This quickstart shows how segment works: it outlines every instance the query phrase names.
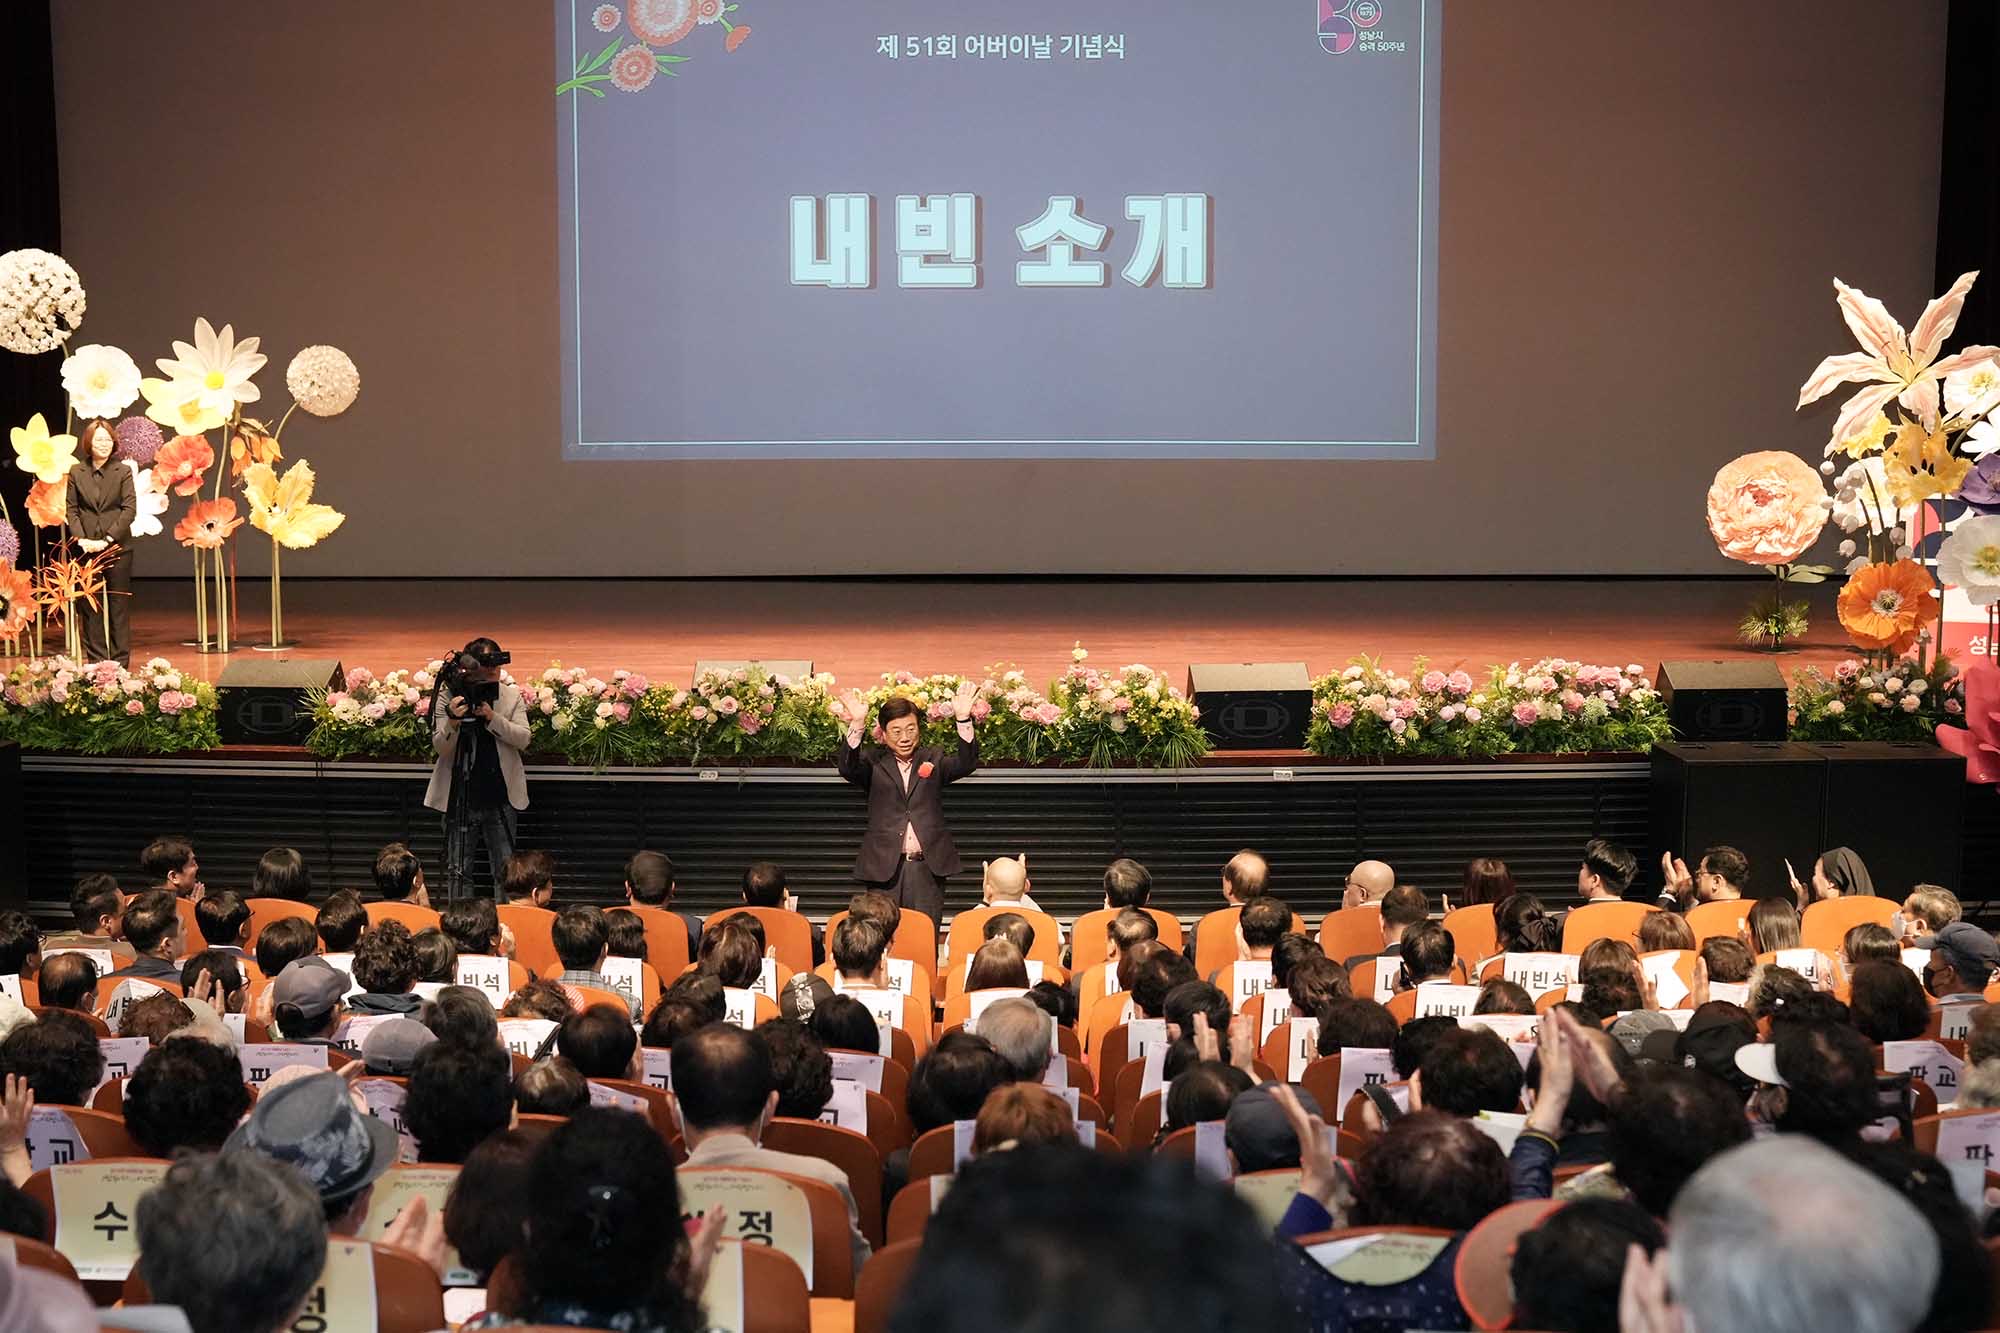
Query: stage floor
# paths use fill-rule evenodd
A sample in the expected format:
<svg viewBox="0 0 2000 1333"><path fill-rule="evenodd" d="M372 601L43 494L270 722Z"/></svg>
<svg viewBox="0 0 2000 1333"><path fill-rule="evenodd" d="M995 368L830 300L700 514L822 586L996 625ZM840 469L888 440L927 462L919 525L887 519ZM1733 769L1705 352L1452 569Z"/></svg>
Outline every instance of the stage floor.
<svg viewBox="0 0 2000 1333"><path fill-rule="evenodd" d="M479 634L491 635L512 653L517 673L558 661L605 671L623 667L663 681L687 681L697 659L809 658L847 683L866 683L885 670L978 672L998 661L1020 666L1039 686L1061 671L1079 639L1100 668L1144 661L1180 681L1189 662L1304 661L1315 675L1367 652L1401 668L1421 654L1445 669L1556 655L1602 664L1641 663L1650 673L1662 659L1755 656L1734 640L1734 624L1766 585L1747 580L1022 580L300 581L286 581L286 626L300 657L332 657L379 671L418 664ZM183 647L193 628L191 581L142 579L135 585L134 659L159 655L212 679L229 659ZM1807 644L1778 658L1781 666L1828 665L1848 655L1827 588L1820 588ZM266 583L243 579L235 659L262 659L248 647L268 634Z"/></svg>

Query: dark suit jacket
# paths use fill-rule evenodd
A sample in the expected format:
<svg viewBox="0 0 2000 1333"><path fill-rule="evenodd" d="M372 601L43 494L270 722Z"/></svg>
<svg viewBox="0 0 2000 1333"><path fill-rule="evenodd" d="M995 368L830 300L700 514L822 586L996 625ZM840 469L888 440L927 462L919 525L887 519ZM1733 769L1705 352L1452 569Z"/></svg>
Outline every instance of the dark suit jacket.
<svg viewBox="0 0 2000 1333"><path fill-rule="evenodd" d="M852 871L858 880L884 882L897 875L906 824L915 826L929 872L940 878L958 873L963 865L943 815L941 796L944 785L976 772L978 764L978 741L958 741L954 751L922 745L913 753L909 791L905 793L894 754L882 746L850 747L843 736L836 761L842 777L868 791L868 828ZM933 766L929 778L917 775L926 762Z"/></svg>
<svg viewBox="0 0 2000 1333"><path fill-rule="evenodd" d="M114 458L99 472L87 462L78 462L68 476L65 519L71 535L78 538L104 539L124 545L128 543L132 524L138 514L132 471L123 461Z"/></svg>

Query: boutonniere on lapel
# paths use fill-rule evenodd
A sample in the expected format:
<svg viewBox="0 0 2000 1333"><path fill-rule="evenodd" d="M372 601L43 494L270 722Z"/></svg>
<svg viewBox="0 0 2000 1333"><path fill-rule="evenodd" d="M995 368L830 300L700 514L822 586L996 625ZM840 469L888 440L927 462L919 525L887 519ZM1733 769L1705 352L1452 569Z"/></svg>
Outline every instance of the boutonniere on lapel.
<svg viewBox="0 0 2000 1333"><path fill-rule="evenodd" d="M935 766L931 761L924 761L917 769L917 775L919 779L927 779L933 774Z"/></svg>

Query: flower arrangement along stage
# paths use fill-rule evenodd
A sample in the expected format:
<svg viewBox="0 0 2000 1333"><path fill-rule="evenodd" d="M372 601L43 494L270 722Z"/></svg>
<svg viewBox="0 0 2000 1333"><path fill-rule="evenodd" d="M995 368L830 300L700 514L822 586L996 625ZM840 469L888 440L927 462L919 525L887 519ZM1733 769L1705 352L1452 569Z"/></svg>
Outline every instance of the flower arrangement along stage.
<svg viewBox="0 0 2000 1333"><path fill-rule="evenodd" d="M1791 734L1794 739L1816 741L1923 741L1932 739L1940 727L1955 729L1966 727L1965 678L1946 656L1936 655L1926 667L1913 653L1882 667L1851 659L1838 664L1830 677L1812 667L1794 673L1790 689Z"/></svg>
<svg viewBox="0 0 2000 1333"><path fill-rule="evenodd" d="M128 670L113 660L87 664L63 656L29 659L0 679L0 740L12 740L27 749L72 751L88 754L142 753L166 754L219 747L216 691L206 682L186 678L164 658L153 658L137 670Z"/></svg>

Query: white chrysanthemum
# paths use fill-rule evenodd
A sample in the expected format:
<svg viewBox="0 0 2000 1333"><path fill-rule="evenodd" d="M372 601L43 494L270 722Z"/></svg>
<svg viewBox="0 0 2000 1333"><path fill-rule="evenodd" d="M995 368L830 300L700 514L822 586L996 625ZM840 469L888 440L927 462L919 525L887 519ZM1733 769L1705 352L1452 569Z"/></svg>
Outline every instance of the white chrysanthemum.
<svg viewBox="0 0 2000 1333"><path fill-rule="evenodd" d="M80 326L86 310L86 297L76 271L59 256L39 249L23 248L0 255L0 346L25 355L39 354L60 347Z"/></svg>
<svg viewBox="0 0 2000 1333"><path fill-rule="evenodd" d="M262 393L251 379L266 364L267 358L258 351L259 337L235 338L232 325L225 324L219 334L204 317L197 317L194 344L174 340L175 359L158 359L155 364L173 383L187 386L226 418L236 405L258 401Z"/></svg>
<svg viewBox="0 0 2000 1333"><path fill-rule="evenodd" d="M351 359L340 349L327 345L314 345L302 349L291 361L286 374L287 388L302 409L315 416L330 417L338 415L351 406L358 394L359 384L358 371Z"/></svg>
<svg viewBox="0 0 2000 1333"><path fill-rule="evenodd" d="M151 469L142 469L136 461L127 458L124 463L132 471L136 501L136 513L129 530L133 537L159 535L163 530L161 518L169 507L170 499L166 492L156 489L153 484L153 473Z"/></svg>
<svg viewBox="0 0 2000 1333"><path fill-rule="evenodd" d="M61 378L77 419L115 418L139 398L140 369L128 354L115 346L92 344L76 348L62 365Z"/></svg>

